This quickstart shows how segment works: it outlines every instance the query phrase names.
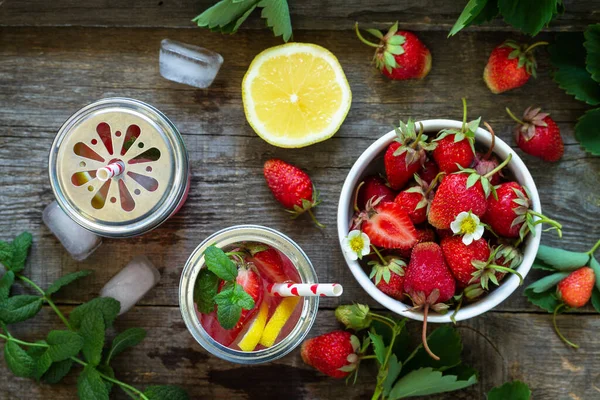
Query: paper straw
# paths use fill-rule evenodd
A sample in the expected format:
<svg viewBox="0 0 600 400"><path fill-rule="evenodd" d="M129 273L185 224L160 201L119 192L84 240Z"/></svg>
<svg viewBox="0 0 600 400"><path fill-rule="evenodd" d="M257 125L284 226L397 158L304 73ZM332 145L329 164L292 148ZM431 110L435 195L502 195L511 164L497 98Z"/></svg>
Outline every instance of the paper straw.
<svg viewBox="0 0 600 400"><path fill-rule="evenodd" d="M125 168L125 164L121 161L117 161L109 164L107 166L100 168L96 171L96 177L101 181L106 181L110 179L115 176L122 174Z"/></svg>
<svg viewBox="0 0 600 400"><path fill-rule="evenodd" d="M336 283L330 284L307 284L287 283L269 284L268 290L271 295L278 297L292 297L296 296L309 297L317 296L330 297L338 297L343 293L343 289L342 285Z"/></svg>

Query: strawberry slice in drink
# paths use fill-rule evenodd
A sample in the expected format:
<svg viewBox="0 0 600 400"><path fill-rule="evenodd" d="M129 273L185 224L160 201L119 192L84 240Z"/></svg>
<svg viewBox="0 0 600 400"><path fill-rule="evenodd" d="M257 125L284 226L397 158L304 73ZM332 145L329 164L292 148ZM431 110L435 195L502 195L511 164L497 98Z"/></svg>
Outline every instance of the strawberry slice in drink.
<svg viewBox="0 0 600 400"><path fill-rule="evenodd" d="M283 261L279 253L274 248L268 248L264 250L253 251L260 248L252 246L249 249L253 257L248 260L256 266L261 276L271 283L279 283L287 281L288 279L284 271Z"/></svg>
<svg viewBox="0 0 600 400"><path fill-rule="evenodd" d="M416 244L418 239L416 230L408 215L399 204L391 202L384 202L374 206L365 212L366 215L362 225L363 232L368 235L373 245L384 248L391 249L406 249L410 248Z"/></svg>

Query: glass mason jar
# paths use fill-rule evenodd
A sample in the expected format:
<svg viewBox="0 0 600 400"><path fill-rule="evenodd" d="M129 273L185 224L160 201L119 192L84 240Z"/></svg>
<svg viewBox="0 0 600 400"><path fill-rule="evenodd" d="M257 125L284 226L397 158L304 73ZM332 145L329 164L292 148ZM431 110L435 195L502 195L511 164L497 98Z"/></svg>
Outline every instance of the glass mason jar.
<svg viewBox="0 0 600 400"><path fill-rule="evenodd" d="M307 297L303 298L301 315L296 325L286 337L271 347L256 351L246 352L227 347L217 342L204 330L197 316L193 296L195 281L200 271L204 266L204 259L203 254L208 247L213 244L220 248L225 248L233 244L248 241L262 243L272 247L287 256L296 268L303 283L318 283L316 272L307 256L299 246L287 236L273 229L255 225L239 225L226 228L213 234L207 238L196 248L187 261L182 273L180 282L179 295L180 308L184 322L192 335L203 348L215 356L231 362L243 364L256 364L268 362L281 358L299 346L310 330L316 318L319 301L319 297Z"/></svg>

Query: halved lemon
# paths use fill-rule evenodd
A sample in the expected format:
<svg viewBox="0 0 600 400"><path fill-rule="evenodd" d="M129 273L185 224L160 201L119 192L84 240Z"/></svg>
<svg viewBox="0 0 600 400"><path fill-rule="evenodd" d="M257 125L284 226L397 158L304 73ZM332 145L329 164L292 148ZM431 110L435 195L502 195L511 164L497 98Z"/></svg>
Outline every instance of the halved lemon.
<svg viewBox="0 0 600 400"><path fill-rule="evenodd" d="M289 148L302 147L328 139L336 133L348 113L351 103L351 91L343 70L336 57L328 50L318 45L303 43L290 43L270 48L262 52L254 58L243 80L242 87L242 94L246 118L254 130L262 139L275 146Z"/></svg>
<svg viewBox="0 0 600 400"><path fill-rule="evenodd" d="M238 343L238 347L243 351L253 351L258 344L263 334L265 326L267 321L268 313L268 306L267 302L263 301L261 305L258 313L246 332Z"/></svg>
<svg viewBox="0 0 600 400"><path fill-rule="evenodd" d="M277 307L265 327L259 343L265 347L269 347L273 346L281 331L292 314L301 297L288 297L283 299L281 303Z"/></svg>

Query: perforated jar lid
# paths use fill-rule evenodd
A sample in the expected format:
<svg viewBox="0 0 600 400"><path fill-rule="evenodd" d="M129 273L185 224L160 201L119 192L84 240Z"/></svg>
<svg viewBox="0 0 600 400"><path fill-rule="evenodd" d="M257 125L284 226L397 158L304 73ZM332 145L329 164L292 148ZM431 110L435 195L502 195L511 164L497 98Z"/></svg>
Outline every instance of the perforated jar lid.
<svg viewBox="0 0 600 400"><path fill-rule="evenodd" d="M157 109L143 102L126 98L108 98L93 103L76 112L60 128L51 148L49 159L49 173L51 185L59 205L72 219L85 228L101 236L114 237L126 237L140 235L153 229L166 220L186 198L189 175L188 157L184 142L176 127ZM125 171L103 182L97 175L96 170L121 161Z"/></svg>

